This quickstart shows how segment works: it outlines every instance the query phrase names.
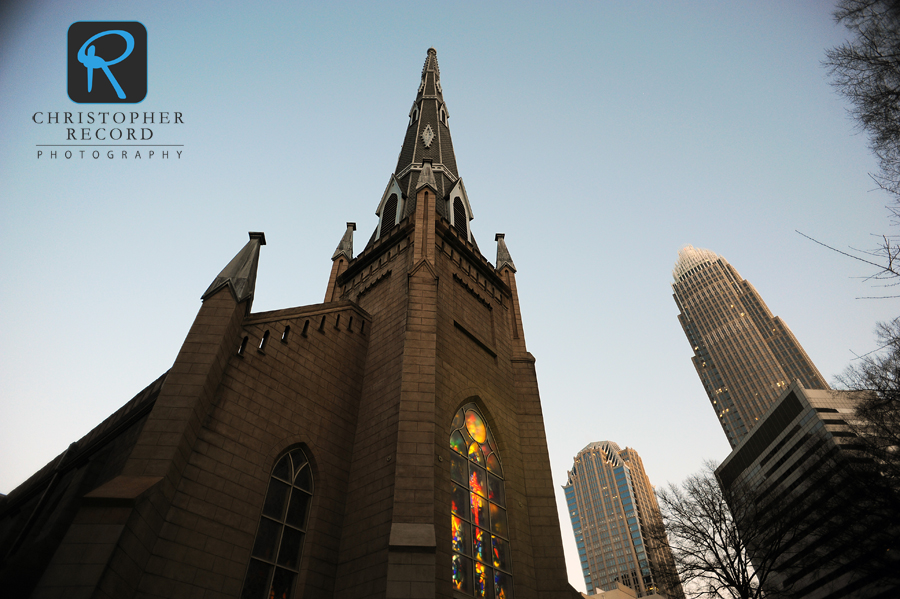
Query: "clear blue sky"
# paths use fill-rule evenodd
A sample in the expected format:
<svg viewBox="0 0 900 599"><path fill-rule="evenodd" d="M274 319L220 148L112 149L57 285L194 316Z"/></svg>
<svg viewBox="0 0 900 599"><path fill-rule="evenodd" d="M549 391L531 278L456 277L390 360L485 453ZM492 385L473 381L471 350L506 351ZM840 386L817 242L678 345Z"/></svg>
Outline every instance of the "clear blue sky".
<svg viewBox="0 0 900 599"><path fill-rule="evenodd" d="M254 307L258 311L322 302L333 252L348 220L358 222L357 248L376 226L375 207L394 167L428 46L437 48L458 164L474 209L473 231L485 255L495 258L494 233L503 231L515 262L528 348L535 354L557 491L576 452L590 442L610 439L640 452L653 484L679 481L710 459L722 460L730 450L695 373L671 293L671 272L679 248L688 243L723 254L787 323L828 380L842 371L854 355L873 350L872 326L897 314L897 300L855 300L880 292L861 280L870 270L799 237L795 228L838 247L871 247L887 229L885 197L867 176L876 165L820 64L825 50L844 39L827 2L316 3L304 2L7 2L0 11L0 268L0 491L7 493L170 367L210 281L246 241L249 229L266 231ZM107 109L71 103L66 94L65 44L68 25L81 20L138 20L147 27L149 42L149 93L137 110L183 112L184 125L154 128L156 142L184 144L181 160L36 159L37 143L61 143L62 126L34 124L33 112ZM584 588L565 511L562 524L573 586Z"/></svg>

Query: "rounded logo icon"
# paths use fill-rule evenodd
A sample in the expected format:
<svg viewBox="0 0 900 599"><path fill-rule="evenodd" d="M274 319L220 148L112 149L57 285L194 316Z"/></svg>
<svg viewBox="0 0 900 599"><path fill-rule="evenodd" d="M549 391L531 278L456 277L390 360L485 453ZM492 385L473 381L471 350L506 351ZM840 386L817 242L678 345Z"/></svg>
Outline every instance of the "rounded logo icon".
<svg viewBox="0 0 900 599"><path fill-rule="evenodd" d="M143 101L147 92L147 34L143 24L136 22L76 22L70 26L68 33L68 96L76 103L137 103Z"/></svg>

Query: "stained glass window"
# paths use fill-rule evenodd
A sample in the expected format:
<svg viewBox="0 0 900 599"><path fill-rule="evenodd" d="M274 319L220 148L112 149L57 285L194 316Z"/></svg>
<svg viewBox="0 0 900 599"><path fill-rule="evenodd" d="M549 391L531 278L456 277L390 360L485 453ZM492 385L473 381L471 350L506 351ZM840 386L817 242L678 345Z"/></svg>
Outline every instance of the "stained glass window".
<svg viewBox="0 0 900 599"><path fill-rule="evenodd" d="M312 478L307 457L301 449L294 449L279 460L274 467L264 502L259 526L240 599L291 599L298 574L312 493Z"/></svg>
<svg viewBox="0 0 900 599"><path fill-rule="evenodd" d="M451 483L452 581L456 590L479 599L514 599L503 471L496 444L489 427L475 404L470 403L459 410L454 418L449 441L451 449Z"/></svg>

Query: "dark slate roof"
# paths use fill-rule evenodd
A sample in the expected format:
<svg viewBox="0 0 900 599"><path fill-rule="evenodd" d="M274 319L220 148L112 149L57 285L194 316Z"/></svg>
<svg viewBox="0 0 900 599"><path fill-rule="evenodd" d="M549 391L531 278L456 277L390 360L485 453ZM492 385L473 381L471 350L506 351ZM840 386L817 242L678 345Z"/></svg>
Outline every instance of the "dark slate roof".
<svg viewBox="0 0 900 599"><path fill-rule="evenodd" d="M0 518L9 509L17 505L45 487L55 471L67 469L75 465L82 463L101 448L114 441L120 434L149 413L157 398L168 373L168 370L100 424L33 475L27 480L9 493L0 504Z"/></svg>
<svg viewBox="0 0 900 599"><path fill-rule="evenodd" d="M403 217L413 214L416 204L415 195L420 183L425 179L435 189L440 199L446 199L459 178L449 125L449 111L443 97L440 81L440 73L435 48L429 48L422 70L420 83L413 107L410 112L411 116L394 173L406 198ZM439 215L450 220L443 202L437 202L436 207ZM422 173L427 159L431 161L431 174ZM374 232L366 247L370 246L376 237Z"/></svg>

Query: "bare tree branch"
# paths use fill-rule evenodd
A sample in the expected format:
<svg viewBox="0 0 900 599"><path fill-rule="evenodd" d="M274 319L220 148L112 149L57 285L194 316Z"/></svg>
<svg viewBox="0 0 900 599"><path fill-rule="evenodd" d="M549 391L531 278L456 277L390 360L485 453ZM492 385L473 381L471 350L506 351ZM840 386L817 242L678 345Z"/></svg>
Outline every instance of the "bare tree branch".
<svg viewBox="0 0 900 599"><path fill-rule="evenodd" d="M871 175L878 186L892 197L888 220L892 226L900 225L900 0L839 0L835 14L836 22L845 26L854 35L852 39L839 46L826 51L825 64L835 89L851 102L850 114L860 129L868 135L870 148L879 160L879 172ZM874 250L853 250L858 253L876 258L876 262L837 249L800 233L805 237L832 250L880 269L869 280L895 280L900 278L900 248L897 235L880 235L881 243Z"/></svg>

